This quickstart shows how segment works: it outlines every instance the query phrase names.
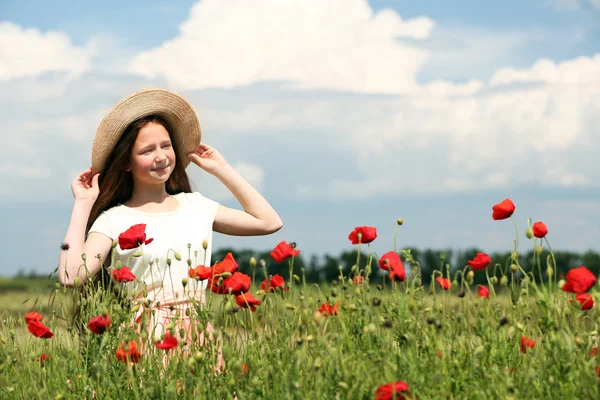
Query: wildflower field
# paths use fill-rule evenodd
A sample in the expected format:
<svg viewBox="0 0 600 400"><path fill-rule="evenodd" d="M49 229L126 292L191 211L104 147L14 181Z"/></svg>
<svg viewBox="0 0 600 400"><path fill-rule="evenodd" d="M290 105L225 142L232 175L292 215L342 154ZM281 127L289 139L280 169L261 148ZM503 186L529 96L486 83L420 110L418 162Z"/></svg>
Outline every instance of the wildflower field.
<svg viewBox="0 0 600 400"><path fill-rule="evenodd" d="M250 259L251 274L243 274L231 253L212 266L190 265L187 280L207 281L206 300L187 308L170 307L171 322L156 331L150 321L161 305L142 298L136 301L123 295L122 286L137 279L125 265L113 265L107 270L108 280L76 282L75 288L53 287L51 295L28 307L27 314L2 316L0 331L0 398L59 399L169 399L173 398L206 399L592 399L600 399L600 357L597 352L600 315L593 303L597 300L597 276L585 266L570 269L563 278L558 276L545 225L540 221L520 231L513 216L515 205L508 199L493 206L493 218L500 223L514 223L516 237L506 239L512 254L505 260L493 260L481 251L464 266L450 266L442 256L430 284L424 285L420 266L409 249L397 250L394 242L386 254L372 254L369 244L377 238L377 227L359 226L349 233L349 244L368 257L364 264L359 256L349 275L341 271L338 280L321 285L306 283L304 269L293 266L300 249L283 241L274 248L269 259ZM534 259L526 271L519 256L519 242L533 245ZM271 261L288 262L288 271L270 269ZM383 279L370 280L374 268L384 271ZM142 246L146 237L133 237L135 246ZM486 285L474 285L477 276L485 276ZM143 226L133 228L134 235L143 235ZM550 252L542 259L542 249ZM398 220L394 230L404 223Z"/></svg>

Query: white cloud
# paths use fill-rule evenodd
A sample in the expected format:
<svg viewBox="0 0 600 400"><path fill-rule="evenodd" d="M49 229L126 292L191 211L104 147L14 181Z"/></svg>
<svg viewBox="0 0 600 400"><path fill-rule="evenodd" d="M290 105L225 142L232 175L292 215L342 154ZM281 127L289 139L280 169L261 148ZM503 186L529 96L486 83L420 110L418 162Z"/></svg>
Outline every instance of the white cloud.
<svg viewBox="0 0 600 400"><path fill-rule="evenodd" d="M90 49L74 46L65 34L51 31L43 33L36 29L27 29L10 22L0 22L0 47L2 51L0 55L0 81L29 77L36 77L46 72L68 72L75 77L90 69L90 59L92 54Z"/></svg>
<svg viewBox="0 0 600 400"><path fill-rule="evenodd" d="M555 9L560 11L562 10L571 11L580 10L582 7L582 0L552 0L548 2L552 5ZM600 10L600 0L587 0L586 2L591 6L599 10Z"/></svg>
<svg viewBox="0 0 600 400"><path fill-rule="evenodd" d="M228 188L222 184L219 180L196 167L192 165L187 170L188 175L197 188L198 191L204 194L209 193L209 196L216 201L228 201L235 200L235 198ZM243 177L250 184L259 191L263 190L264 174L264 169L258 165L242 161L239 161L232 164L233 169Z"/></svg>
<svg viewBox="0 0 600 400"><path fill-rule="evenodd" d="M197 89L212 87L232 88L262 81L279 81L299 89L330 89L360 92L399 93L411 92L417 88L416 73L427 58L428 52L397 38L420 40L428 37L434 25L432 20L426 17L404 20L394 11L386 9L375 14L365 0L330 0L325 5L319 0L282 1L278 0L257 0L250 2L239 0L205 0L194 5L188 19L180 27L179 36L137 56L132 61L130 71L151 79L162 77L176 88Z"/></svg>

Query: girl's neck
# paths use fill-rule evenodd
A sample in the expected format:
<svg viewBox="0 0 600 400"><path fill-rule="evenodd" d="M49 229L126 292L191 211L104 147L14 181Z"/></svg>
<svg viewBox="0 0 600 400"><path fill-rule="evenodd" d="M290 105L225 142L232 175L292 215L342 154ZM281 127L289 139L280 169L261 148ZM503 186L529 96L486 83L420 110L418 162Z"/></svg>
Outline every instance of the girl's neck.
<svg viewBox="0 0 600 400"><path fill-rule="evenodd" d="M130 199L123 204L129 207L139 207L150 203L161 204L171 196L166 192L165 184L155 185L141 185L137 184L139 185L134 185L133 193Z"/></svg>

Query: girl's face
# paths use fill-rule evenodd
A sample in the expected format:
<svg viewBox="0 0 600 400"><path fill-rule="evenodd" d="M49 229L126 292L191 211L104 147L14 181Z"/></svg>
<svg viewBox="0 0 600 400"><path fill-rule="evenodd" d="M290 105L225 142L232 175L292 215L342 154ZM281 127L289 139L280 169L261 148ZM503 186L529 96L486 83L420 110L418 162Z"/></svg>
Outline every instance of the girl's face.
<svg viewBox="0 0 600 400"><path fill-rule="evenodd" d="M175 167L176 157L168 132L163 126L157 123L151 122L140 129L132 150L129 169L136 180L150 184L165 183Z"/></svg>

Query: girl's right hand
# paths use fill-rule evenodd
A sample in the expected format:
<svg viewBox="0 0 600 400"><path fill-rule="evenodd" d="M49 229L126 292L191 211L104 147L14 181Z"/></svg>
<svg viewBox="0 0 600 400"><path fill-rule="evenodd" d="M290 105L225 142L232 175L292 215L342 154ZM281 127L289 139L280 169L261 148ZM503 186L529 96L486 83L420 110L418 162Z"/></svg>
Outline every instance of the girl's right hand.
<svg viewBox="0 0 600 400"><path fill-rule="evenodd" d="M80 173L74 180L71 185L72 190L74 197L76 201L88 201L93 204L99 196L98 173L93 174L91 168L90 168Z"/></svg>

